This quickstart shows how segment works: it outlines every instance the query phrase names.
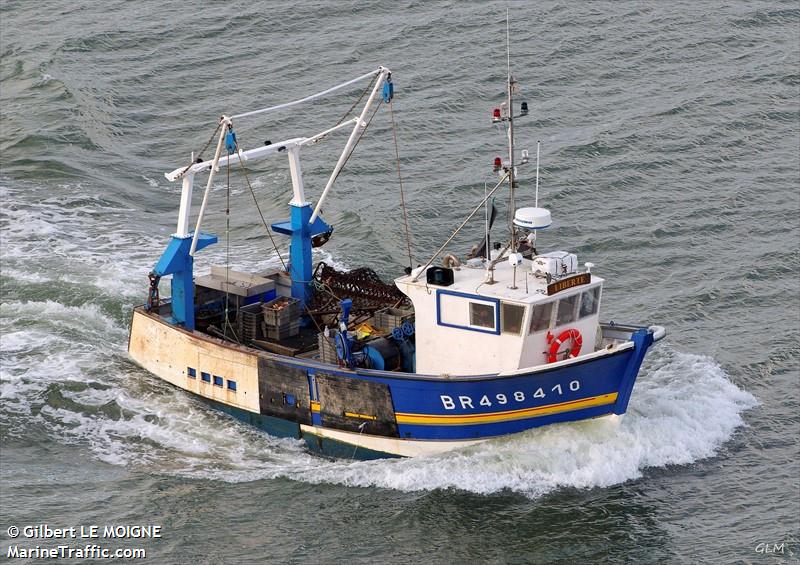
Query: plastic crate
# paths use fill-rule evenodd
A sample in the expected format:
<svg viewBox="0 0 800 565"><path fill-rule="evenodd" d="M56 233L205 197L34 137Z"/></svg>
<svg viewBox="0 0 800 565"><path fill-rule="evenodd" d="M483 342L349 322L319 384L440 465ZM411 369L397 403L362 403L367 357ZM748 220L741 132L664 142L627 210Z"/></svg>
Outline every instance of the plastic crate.
<svg viewBox="0 0 800 565"><path fill-rule="evenodd" d="M326 337L324 332L318 334L318 341L319 355L322 362L336 365L340 363L338 357L336 350L335 339L338 330L332 329L328 330L330 335Z"/></svg>
<svg viewBox="0 0 800 565"><path fill-rule="evenodd" d="M295 320L278 326L270 326L263 323L262 330L268 339L279 341L287 338L299 335L300 319Z"/></svg>
<svg viewBox="0 0 800 565"><path fill-rule="evenodd" d="M300 303L299 299L288 297L279 297L262 305L262 309L264 322L269 327L277 327L298 319L300 315Z"/></svg>
<svg viewBox="0 0 800 565"><path fill-rule="evenodd" d="M250 305L244 306L238 309L237 318L237 327L240 340L249 340L258 339L264 335L258 332L261 328L262 316L262 303L258 302Z"/></svg>
<svg viewBox="0 0 800 565"><path fill-rule="evenodd" d="M373 317L374 322L379 328L391 330L392 328L399 327L406 321L413 322L414 318L414 314L413 310L407 310L389 307L376 311Z"/></svg>

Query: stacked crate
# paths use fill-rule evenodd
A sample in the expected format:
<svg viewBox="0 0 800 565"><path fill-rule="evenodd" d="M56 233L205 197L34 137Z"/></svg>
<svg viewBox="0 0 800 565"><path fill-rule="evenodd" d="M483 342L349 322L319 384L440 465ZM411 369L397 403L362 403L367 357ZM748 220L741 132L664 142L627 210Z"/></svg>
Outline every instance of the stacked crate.
<svg viewBox="0 0 800 565"><path fill-rule="evenodd" d="M243 342L247 342L264 337L260 332L262 321L262 303L258 302L247 306L239 307L237 315L237 326L239 339Z"/></svg>
<svg viewBox="0 0 800 565"><path fill-rule="evenodd" d="M263 318L262 327L264 335L269 339L279 341L299 334L300 320L300 300L289 297L279 297L262 305L262 314Z"/></svg>
<svg viewBox="0 0 800 565"><path fill-rule="evenodd" d="M328 330L329 335L327 337L324 332L318 333L318 344L320 359L322 362L337 365L339 362L338 356L336 350L335 337L336 339L337 330L333 329Z"/></svg>
<svg viewBox="0 0 800 565"><path fill-rule="evenodd" d="M398 327L402 327L403 323L407 321L413 323L414 319L414 314L413 310L408 310L388 307L376 311L373 317L373 321L375 326L383 330L390 331L394 328Z"/></svg>

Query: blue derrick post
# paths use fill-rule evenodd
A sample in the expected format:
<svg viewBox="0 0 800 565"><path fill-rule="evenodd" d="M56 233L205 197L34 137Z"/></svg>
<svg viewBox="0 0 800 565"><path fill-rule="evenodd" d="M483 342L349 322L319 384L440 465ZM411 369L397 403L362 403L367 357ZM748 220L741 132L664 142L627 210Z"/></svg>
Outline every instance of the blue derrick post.
<svg viewBox="0 0 800 565"><path fill-rule="evenodd" d="M188 269L177 272L173 274L171 282L172 304L172 315L176 323L183 325L187 330L194 330L194 308L193 259L189 257L188 262Z"/></svg>
<svg viewBox="0 0 800 565"><path fill-rule="evenodd" d="M195 327L195 316L193 270L193 258L189 253L192 242L193 234L189 234L185 239L173 235L167 247L153 270L155 274L161 277L172 274L171 288L172 292L172 322L193 331ZM218 241L217 236L209 234L201 233L198 238L196 252Z"/></svg>
<svg viewBox="0 0 800 565"><path fill-rule="evenodd" d="M307 301L310 297L308 290L312 275L312 247L309 220L312 214L311 206L306 204L301 206L290 205L291 213L290 219L291 231L290 254L290 274L292 282L291 290L293 298L301 300L301 306L305 306Z"/></svg>
<svg viewBox="0 0 800 565"><path fill-rule="evenodd" d="M318 216L313 223L309 223L312 213L311 205L305 204L300 205L290 204L290 220L272 224L272 229L277 233L290 236L290 256L289 273L292 280L291 295L300 301L303 308L311 297L310 286L313 274L312 241L314 237L322 235L329 236L333 229Z"/></svg>

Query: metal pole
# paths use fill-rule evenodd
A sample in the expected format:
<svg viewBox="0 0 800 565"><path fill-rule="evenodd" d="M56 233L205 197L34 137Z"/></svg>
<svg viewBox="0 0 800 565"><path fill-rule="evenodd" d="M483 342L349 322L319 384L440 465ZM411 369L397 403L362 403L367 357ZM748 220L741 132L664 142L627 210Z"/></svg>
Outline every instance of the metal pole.
<svg viewBox="0 0 800 565"><path fill-rule="evenodd" d="M425 271L436 258L467 223L480 209L488 199L502 184L506 179L508 173L505 174L495 186L469 215L447 240L437 251L431 258L412 279L411 282L416 282L421 274L421 273Z"/></svg>
<svg viewBox="0 0 800 565"><path fill-rule="evenodd" d="M540 141L537 141L536 169L535 197L535 207L538 207L539 178L539 173L540 151Z"/></svg>
<svg viewBox="0 0 800 565"><path fill-rule="evenodd" d="M540 142L541 141L537 140L536 168L536 173L535 196L535 207L539 208L538 207L539 178L540 147ZM535 251L536 247L537 230L533 229L533 248Z"/></svg>
<svg viewBox="0 0 800 565"><path fill-rule="evenodd" d="M509 9L507 8L507 84L508 106L508 113L509 167L510 207L511 222L510 222L512 246L512 253L517 253L517 240L516 227L513 221L516 209L515 202L515 189L514 185L515 171L513 122L514 118L513 95L513 86L514 82L511 74L510 65L510 32ZM514 264L512 270L512 282L511 289L516 289L516 274L517 268Z"/></svg>
<svg viewBox="0 0 800 565"><path fill-rule="evenodd" d="M190 250L189 255L193 257L195 253L200 232L201 226L214 176L217 169L225 137L227 133L226 126L230 124L230 119L224 116L220 120L224 123L221 128L220 135L214 158L212 164L197 221Z"/></svg>
<svg viewBox="0 0 800 565"><path fill-rule="evenodd" d="M490 260L490 253L489 230L489 211L488 202L486 198L488 189L488 185L486 181L484 183L484 191L485 213L485 250L486 258Z"/></svg>
<svg viewBox="0 0 800 565"><path fill-rule="evenodd" d="M182 188L180 206L178 221L175 235L180 238L187 238L189 234L189 227L194 175L192 174L187 174L183 176L182 184ZM194 159L194 153L192 153L192 159Z"/></svg>
<svg viewBox="0 0 800 565"><path fill-rule="evenodd" d="M382 67L377 79L374 87L361 113L341 155L315 207L309 223L313 223L317 218L330 189L337 177L356 141L367 125L365 121L366 115L379 91L382 87L384 80L390 71Z"/></svg>
<svg viewBox="0 0 800 565"><path fill-rule="evenodd" d="M507 8L507 85L508 117L509 167L510 205L511 223L510 221L512 244L512 252L516 253L517 248L516 227L513 222L513 218L515 213L515 189L514 185L515 173L514 142L514 136L513 125L514 117L513 96L512 91L514 82L511 74L510 65L510 34L509 9Z"/></svg>

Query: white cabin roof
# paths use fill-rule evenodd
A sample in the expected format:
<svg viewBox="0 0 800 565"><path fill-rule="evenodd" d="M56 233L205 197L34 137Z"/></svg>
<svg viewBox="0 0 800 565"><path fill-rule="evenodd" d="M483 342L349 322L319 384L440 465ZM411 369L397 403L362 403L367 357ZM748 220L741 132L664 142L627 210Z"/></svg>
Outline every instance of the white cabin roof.
<svg viewBox="0 0 800 565"><path fill-rule="evenodd" d="M545 277L534 275L532 271L533 261L526 259L516 267L516 289L511 288L514 276L513 268L506 259L502 259L495 265L494 276L495 284L486 284L487 274L485 261L475 268L464 264L454 270L454 282L451 286L428 285L424 273L414 283L412 274L395 279L396 286L406 294L406 285L420 287L441 288L453 292L490 297L522 304L531 304L552 298L547 293L548 282ZM573 293L572 289L561 291L556 296L560 297L580 292L591 286L596 286L605 280L591 273L591 283L584 285L576 286ZM575 274L573 273L561 278L566 278Z"/></svg>

